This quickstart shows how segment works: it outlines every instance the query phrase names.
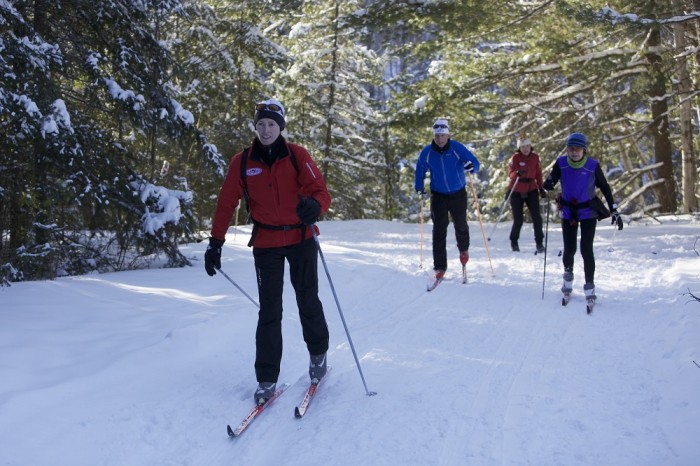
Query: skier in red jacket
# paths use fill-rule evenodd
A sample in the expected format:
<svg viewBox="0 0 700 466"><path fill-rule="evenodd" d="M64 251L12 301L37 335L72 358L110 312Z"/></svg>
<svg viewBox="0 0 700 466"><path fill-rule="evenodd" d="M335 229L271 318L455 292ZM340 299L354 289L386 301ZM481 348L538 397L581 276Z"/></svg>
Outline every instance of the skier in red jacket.
<svg viewBox="0 0 700 466"><path fill-rule="evenodd" d="M237 205L242 198L246 200L253 225L249 246L253 246L253 251L260 307L256 333L256 350L255 369L258 386L254 395L256 403L263 404L274 394L279 376L283 345L281 328L283 308L282 301L285 261L289 263L290 279L295 291L303 334L310 356L310 377L317 382L325 375L329 335L323 307L318 295L317 245L311 230L318 232L315 222L329 208L331 199L321 173L304 147L287 142L281 134L286 125L285 110L279 101L271 99L257 103L254 121L257 135L250 146L233 157L219 194L211 232L210 243L205 253L205 270L212 277L221 266L221 253L226 233Z"/></svg>
<svg viewBox="0 0 700 466"><path fill-rule="evenodd" d="M513 154L510 162L508 175L510 180L508 191L513 191L510 197L510 201L513 217L513 223L510 235L511 247L513 251L520 251L518 242L524 219L524 205L527 205L532 218L537 253L544 253L542 219L539 208L539 196L546 197L546 192L542 189L543 185L542 169L539 155L532 150L531 140L522 136L518 141L518 151Z"/></svg>

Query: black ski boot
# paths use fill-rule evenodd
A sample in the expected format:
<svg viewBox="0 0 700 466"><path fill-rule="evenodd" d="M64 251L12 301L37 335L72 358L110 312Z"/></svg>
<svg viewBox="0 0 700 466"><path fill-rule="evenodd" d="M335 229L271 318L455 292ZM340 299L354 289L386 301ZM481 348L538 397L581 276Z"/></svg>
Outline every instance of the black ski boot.
<svg viewBox="0 0 700 466"><path fill-rule="evenodd" d="M255 403L259 405L263 405L275 394L276 388L276 383L272 382L260 382L254 394Z"/></svg>
<svg viewBox="0 0 700 466"><path fill-rule="evenodd" d="M310 355L309 376L310 374L311 383L318 383L325 375L327 371L327 360L326 353L319 355Z"/></svg>

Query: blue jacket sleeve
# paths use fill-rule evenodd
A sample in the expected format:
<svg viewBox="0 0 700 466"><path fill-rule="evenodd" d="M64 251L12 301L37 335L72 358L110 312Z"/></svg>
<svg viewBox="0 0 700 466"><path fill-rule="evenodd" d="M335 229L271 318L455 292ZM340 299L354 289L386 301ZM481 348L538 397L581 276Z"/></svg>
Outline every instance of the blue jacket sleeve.
<svg viewBox="0 0 700 466"><path fill-rule="evenodd" d="M480 163L476 157L467 147L460 143L454 143L454 149L460 158L463 163L469 161L473 162L474 168L473 173L477 173L480 168Z"/></svg>
<svg viewBox="0 0 700 466"><path fill-rule="evenodd" d="M425 147L421 152L416 163L415 176L415 180L414 187L416 191L421 192L425 189L424 185L424 181L428 168L427 162L426 158L429 147Z"/></svg>

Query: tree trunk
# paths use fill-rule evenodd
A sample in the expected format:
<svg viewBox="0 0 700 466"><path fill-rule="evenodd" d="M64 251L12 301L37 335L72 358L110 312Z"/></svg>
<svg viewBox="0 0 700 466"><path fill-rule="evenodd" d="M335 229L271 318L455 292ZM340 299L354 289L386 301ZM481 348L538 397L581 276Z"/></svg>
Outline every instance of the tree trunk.
<svg viewBox="0 0 700 466"><path fill-rule="evenodd" d="M694 88L696 89L700 89L700 68L700 20L696 19L692 24L693 35L690 36L693 38L693 45L695 52L695 72L691 74L694 76L695 83ZM695 115L694 114L695 127L693 133L697 138L700 126L700 95L696 95L694 99L694 106L693 104ZM694 11L700 11L700 0L689 0ZM698 202L697 197L696 198L696 207Z"/></svg>
<svg viewBox="0 0 700 466"><path fill-rule="evenodd" d="M51 217L50 212L51 208L48 197L49 184L48 177L49 164L47 162L47 143L41 135L37 134L33 142L33 179L29 189L31 189L34 203L33 220L35 225L32 229L34 233L34 243L41 245L49 242L49 236L46 230L41 227L36 228L36 224L45 225L49 223ZM49 37L47 11L48 7L45 0L34 0L34 17L33 26L36 32L42 37ZM34 78L39 99L43 100L45 110L49 112L52 96L49 80L52 79L45 72L39 71L34 73Z"/></svg>
<svg viewBox="0 0 700 466"><path fill-rule="evenodd" d="M656 161L664 163L659 169L658 176L665 181L657 187L656 192L662 212L675 213L677 209L677 197L676 184L673 171L672 148L670 137L668 113L668 104L666 98L666 80L663 72L664 64L660 54L661 42L660 28L659 24L654 24L649 31L646 41L645 55L649 63L649 73L650 83L648 92L651 102L652 122L649 128L654 141L654 149ZM649 11L654 11L655 1L647 3L650 7Z"/></svg>
<svg viewBox="0 0 700 466"><path fill-rule="evenodd" d="M329 84L328 110L327 114L328 116L324 140L325 148L324 146L323 168L322 173L327 185L329 182L330 175L328 172L330 168L329 162L332 158L331 150L332 144L332 136L333 126L335 122L335 97L337 77L338 59L338 43L339 27L338 22L339 12L339 1L336 1L334 14L333 29L332 59L330 75L328 78Z"/></svg>
<svg viewBox="0 0 700 466"><path fill-rule="evenodd" d="M678 92L680 99L680 124L682 151L682 210L686 213L692 213L698 208L695 196L695 189L697 181L697 177L695 160L696 158L693 146L692 103L690 96L692 89L692 83L688 69L688 64L686 55L687 49L686 32L688 23L675 23L673 28L676 48L676 53L678 57L677 66ZM674 15L683 15L684 7L682 0L673 0Z"/></svg>

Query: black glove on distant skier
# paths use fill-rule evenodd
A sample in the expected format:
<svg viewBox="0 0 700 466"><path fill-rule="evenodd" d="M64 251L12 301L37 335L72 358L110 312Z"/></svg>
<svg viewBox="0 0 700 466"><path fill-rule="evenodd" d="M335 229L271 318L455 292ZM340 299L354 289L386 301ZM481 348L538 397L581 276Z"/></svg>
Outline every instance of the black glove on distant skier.
<svg viewBox="0 0 700 466"><path fill-rule="evenodd" d="M518 177L522 177L525 172L522 170L520 169L516 171L516 174Z"/></svg>
<svg viewBox="0 0 700 466"><path fill-rule="evenodd" d="M540 198L544 199L547 198L547 191L543 189L540 189L539 192Z"/></svg>
<svg viewBox="0 0 700 466"><path fill-rule="evenodd" d="M312 196L307 198L300 198L296 208L296 212L302 223L309 225L313 224L319 219L320 213L321 208L319 203Z"/></svg>
<svg viewBox="0 0 700 466"><path fill-rule="evenodd" d="M623 227L623 222L619 213L616 208L611 211L611 215L612 225L618 224L617 225L617 229L622 231Z"/></svg>
<svg viewBox="0 0 700 466"><path fill-rule="evenodd" d="M215 275L216 273L215 269L221 269L221 258L222 248L224 241L213 238L209 238L209 245L206 250L204 255L205 261L205 269L208 275L211 276Z"/></svg>
<svg viewBox="0 0 700 466"><path fill-rule="evenodd" d="M465 161L463 165L464 166L464 170L469 173L473 172L474 168L474 166L473 162L469 161Z"/></svg>

